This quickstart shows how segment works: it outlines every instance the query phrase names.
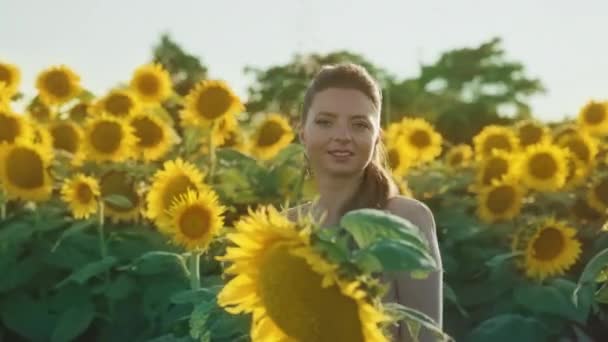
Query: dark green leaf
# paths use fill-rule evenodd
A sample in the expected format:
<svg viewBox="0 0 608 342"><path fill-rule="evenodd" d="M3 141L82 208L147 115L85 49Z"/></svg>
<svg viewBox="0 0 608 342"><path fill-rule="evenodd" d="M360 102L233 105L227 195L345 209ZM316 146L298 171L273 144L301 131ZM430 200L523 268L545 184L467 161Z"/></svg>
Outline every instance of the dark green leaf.
<svg viewBox="0 0 608 342"><path fill-rule="evenodd" d="M144 274L148 275L162 273L162 272L180 270L187 273L187 267L184 259L180 254L163 251L152 251L144 254L135 260L129 267L131 269L140 274Z"/></svg>
<svg viewBox="0 0 608 342"><path fill-rule="evenodd" d="M51 337L51 342L57 342L70 341L82 334L90 325L95 315L94 306L89 301L78 303L78 304L69 308L59 316L59 319Z"/></svg>
<svg viewBox="0 0 608 342"><path fill-rule="evenodd" d="M207 322L210 316L211 312L215 306L215 301L204 301L199 303L195 306L193 311L189 322L190 330L190 336L194 339L198 341L208 339L210 338L210 331L207 326Z"/></svg>
<svg viewBox="0 0 608 342"><path fill-rule="evenodd" d="M522 252L508 252L510 253L499 254L493 257L485 263L487 266L492 268L495 267L504 262L518 256L522 254Z"/></svg>
<svg viewBox="0 0 608 342"><path fill-rule="evenodd" d="M52 249L54 252L59 246L63 240L77 233L79 233L88 228L97 222L93 219L84 220L78 221L62 232Z"/></svg>
<svg viewBox="0 0 608 342"><path fill-rule="evenodd" d="M593 287L596 279L604 268L608 265L608 248L597 253L586 265L578 281L578 283L572 294L572 299L576 306L580 300L579 293L582 287L584 287L588 285Z"/></svg>
<svg viewBox="0 0 608 342"><path fill-rule="evenodd" d="M133 278L125 274L121 274L112 282L108 286L105 291L107 297L113 300L120 300L127 297L131 293L136 289L136 283Z"/></svg>
<svg viewBox="0 0 608 342"><path fill-rule="evenodd" d="M175 304L197 303L202 302L210 301L214 299L217 293L206 288L201 288L199 289L191 290L187 290L175 293L171 297L171 302Z"/></svg>
<svg viewBox="0 0 608 342"><path fill-rule="evenodd" d="M42 303L34 300L29 296L23 293L15 293L4 298L0 304L0 314L4 325L17 334L31 341L45 341L50 335L55 323L55 318L49 314L46 306Z"/></svg>
<svg viewBox="0 0 608 342"><path fill-rule="evenodd" d="M33 254L19 261L12 264L4 270L1 278L0 276L0 293L8 291L19 287L29 282L32 278L41 268L41 262L37 255Z"/></svg>
<svg viewBox="0 0 608 342"><path fill-rule="evenodd" d="M586 320L587 314L583 308L577 308L569 299L570 295L575 287L573 283L567 284L565 280L559 280L550 284L544 285L539 285L533 284L517 287L514 292L514 297L518 304L533 312L551 314L563 317L565 319L573 320L583 324Z"/></svg>
<svg viewBox="0 0 608 342"><path fill-rule="evenodd" d="M129 209L133 207L133 203L127 197L117 194L111 194L104 197L103 200L108 203L116 207L124 209Z"/></svg>
<svg viewBox="0 0 608 342"><path fill-rule="evenodd" d="M170 277L156 277L155 280L146 286L143 292L143 313L145 317L150 318L156 317L167 311L170 304L170 298L175 293L183 291L186 287L185 283Z"/></svg>
<svg viewBox="0 0 608 342"><path fill-rule="evenodd" d="M91 278L96 276L108 270L117 262L117 258L112 256L108 256L102 260L88 264L72 273L72 274L58 284L57 287L63 286L71 281L81 284L83 284Z"/></svg>
<svg viewBox="0 0 608 342"><path fill-rule="evenodd" d="M545 327L535 318L528 318L515 314L503 314L489 319L483 322L474 329L464 340L467 342L508 342L517 341L526 342L547 341L549 336Z"/></svg>

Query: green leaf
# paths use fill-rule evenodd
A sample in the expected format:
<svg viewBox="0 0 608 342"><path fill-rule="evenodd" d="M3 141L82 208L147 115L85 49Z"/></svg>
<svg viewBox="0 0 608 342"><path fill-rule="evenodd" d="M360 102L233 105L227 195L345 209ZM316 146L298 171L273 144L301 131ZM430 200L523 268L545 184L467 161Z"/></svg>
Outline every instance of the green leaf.
<svg viewBox="0 0 608 342"><path fill-rule="evenodd" d="M189 321L190 331L190 336L194 339L199 341L206 340L210 338L210 331L207 326L207 322L210 316L211 312L215 306L215 301L203 301L196 305L192 313Z"/></svg>
<svg viewBox="0 0 608 342"><path fill-rule="evenodd" d="M43 303L33 300L29 295L19 292L5 297L0 304L0 315L2 319L2 324L20 336L32 341L43 341L47 339L51 332L55 323L55 318L49 314L47 309Z"/></svg>
<svg viewBox="0 0 608 342"><path fill-rule="evenodd" d="M453 340L451 337L441 330L436 322L432 318L421 312L417 310L395 303L388 303L384 305L387 313L391 316L395 317L398 321L405 320L409 322L414 322L427 329L440 341L449 341Z"/></svg>
<svg viewBox="0 0 608 342"><path fill-rule="evenodd" d="M187 290L175 293L171 297L171 302L175 304L179 304L196 303L209 301L214 299L217 293L206 288L199 288L201 289Z"/></svg>
<svg viewBox="0 0 608 342"><path fill-rule="evenodd" d="M162 273L168 271L182 270L184 273L188 273L186 264L182 255L175 253L163 251L151 251L142 255L125 268L127 268L137 272L139 274L149 275Z"/></svg>
<svg viewBox="0 0 608 342"><path fill-rule="evenodd" d="M387 271L391 272L402 271L416 271L420 270L427 271L431 271L436 270L436 263L430 254L417 246L405 240L381 240L373 243L355 253L360 260L362 254L369 254L375 257L383 268L374 271ZM363 256L364 260L369 261L369 257Z"/></svg>
<svg viewBox="0 0 608 342"><path fill-rule="evenodd" d="M69 276L58 284L57 283L57 287L61 287L72 281L80 284L84 284L86 282L91 278L96 276L108 270L117 262L117 258L112 256L108 256L100 261L90 263L79 269L75 271Z"/></svg>
<svg viewBox="0 0 608 342"><path fill-rule="evenodd" d="M585 308L576 307L569 299L571 292L575 286L573 283L568 284L566 280L557 280L549 285L539 285L533 284L517 287L514 292L514 298L519 305L535 313L543 313L556 315L568 320L572 320L583 323L587 320L588 308L586 313Z"/></svg>
<svg viewBox="0 0 608 342"><path fill-rule="evenodd" d="M363 248L371 244L380 239L394 239L407 241L422 250L427 250L428 246L425 238L418 227L417 227L407 220L395 215L374 209L358 209L350 212L344 215L340 221L340 225L344 228L352 235L359 247Z"/></svg>
<svg viewBox="0 0 608 342"><path fill-rule="evenodd" d="M474 329L464 340L467 342L485 342L489 341L496 342L508 342L517 341L526 342L547 341L549 337L546 328L535 318L528 318L515 314L504 314L485 320Z"/></svg>
<svg viewBox="0 0 608 342"><path fill-rule="evenodd" d="M96 223L96 219L88 219L86 220L77 221L67 229L63 231L52 248L52 253L56 250L63 241L65 239L75 234L83 231Z"/></svg>
<svg viewBox="0 0 608 342"><path fill-rule="evenodd" d="M501 254L496 255L489 260L485 262L486 266L493 268L498 266L500 264L511 259L520 255L524 253L517 251L519 252L512 252Z"/></svg>
<svg viewBox="0 0 608 342"><path fill-rule="evenodd" d="M186 283L170 277L164 277L156 276L154 280L147 285L143 292L143 313L146 318L155 318L168 310L171 296L175 293L183 291L186 287Z"/></svg>
<svg viewBox="0 0 608 342"><path fill-rule="evenodd" d="M136 289L137 284L133 278L125 274L121 274L111 283L108 286L105 290L105 295L109 298L113 300L120 300L125 298Z"/></svg>
<svg viewBox="0 0 608 342"><path fill-rule="evenodd" d="M23 221L15 221L7 225L0 230L0 247L12 246L18 246L25 242L29 240L34 231L33 225Z"/></svg>
<svg viewBox="0 0 608 342"><path fill-rule="evenodd" d="M60 315L56 326L51 337L51 342L57 342L70 341L82 334L90 325L95 315L94 306L89 302L87 301L71 307Z"/></svg>
<svg viewBox="0 0 608 342"><path fill-rule="evenodd" d="M0 279L0 293L14 289L28 283L32 278L42 267L39 257L35 254L34 254L12 264L4 270Z"/></svg>
<svg viewBox="0 0 608 342"><path fill-rule="evenodd" d="M593 288L595 281L604 268L608 265L608 248L606 248L597 253L586 265L578 281L577 285L572 294L572 300L576 306L581 299L579 294L583 287L589 287Z"/></svg>
<svg viewBox="0 0 608 342"><path fill-rule="evenodd" d="M104 202L106 202L116 207L124 209L129 209L133 207L133 203L126 197L122 195L116 194L111 194L103 197Z"/></svg>

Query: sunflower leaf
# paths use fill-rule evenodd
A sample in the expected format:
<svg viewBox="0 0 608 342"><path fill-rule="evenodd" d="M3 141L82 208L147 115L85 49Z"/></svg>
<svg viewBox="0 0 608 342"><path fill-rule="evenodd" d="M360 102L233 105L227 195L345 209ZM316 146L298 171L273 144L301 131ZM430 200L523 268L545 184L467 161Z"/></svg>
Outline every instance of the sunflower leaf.
<svg viewBox="0 0 608 342"><path fill-rule="evenodd" d="M59 318L51 337L51 342L70 341L77 337L86 330L93 320L95 312L94 307L91 302L87 301L75 304L76 305L69 308L59 316Z"/></svg>
<svg viewBox="0 0 608 342"><path fill-rule="evenodd" d="M387 271L391 272L402 271L432 271L437 269L436 263L431 255L426 251L421 249L417 246L405 240L381 240L375 242L368 246L360 250L355 253L355 259L360 261L367 267L375 268L381 264L381 268L374 271ZM373 256L378 262L376 265L370 257Z"/></svg>
<svg viewBox="0 0 608 342"><path fill-rule="evenodd" d="M547 329L537 318L529 318L515 314L504 314L493 317L484 321L475 328L464 340L468 342L484 342L488 341L499 342L524 341L545 341L549 338Z"/></svg>
<svg viewBox="0 0 608 342"><path fill-rule="evenodd" d="M201 289L186 290L179 292L173 294L170 299L172 303L177 304L181 304L198 303L215 299L216 293L206 288L199 288Z"/></svg>
<svg viewBox="0 0 608 342"><path fill-rule="evenodd" d="M579 294L581 290L584 286L594 284L596 279L600 273L608 264L608 247L595 255L586 265L579 279L576 287L572 293L572 300L576 306L578 305L580 298Z"/></svg>
<svg viewBox="0 0 608 342"><path fill-rule="evenodd" d="M133 203L127 197L117 194L110 194L110 195L103 197L104 201L110 204L119 208L125 209L129 209L133 207Z"/></svg>
<svg viewBox="0 0 608 342"><path fill-rule="evenodd" d="M439 341L454 341L451 337L442 331L435 320L420 311L407 307L397 303L386 303L384 306L387 313L393 317L400 321L404 320L410 323L409 324L416 323L432 332ZM420 330L419 328L415 330Z"/></svg>
<svg viewBox="0 0 608 342"><path fill-rule="evenodd" d="M72 281L80 284L84 284L86 282L91 278L96 276L104 272L112 267L118 260L115 256L108 256L101 260L90 263L79 269L75 271L69 276L56 285L57 288L61 287Z"/></svg>

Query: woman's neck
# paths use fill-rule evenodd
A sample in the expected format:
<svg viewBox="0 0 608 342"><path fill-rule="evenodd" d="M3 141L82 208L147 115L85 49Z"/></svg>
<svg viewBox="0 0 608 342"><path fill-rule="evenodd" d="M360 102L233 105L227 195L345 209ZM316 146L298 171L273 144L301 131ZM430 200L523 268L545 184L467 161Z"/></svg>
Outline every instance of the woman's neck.
<svg viewBox="0 0 608 342"><path fill-rule="evenodd" d="M314 217L318 219L325 215L322 224L324 226L337 224L341 217L341 212L343 207L355 194L358 190L361 183L362 175L358 175L351 177L341 177L323 176L317 175L316 179L319 196L318 200L314 203L312 208Z"/></svg>

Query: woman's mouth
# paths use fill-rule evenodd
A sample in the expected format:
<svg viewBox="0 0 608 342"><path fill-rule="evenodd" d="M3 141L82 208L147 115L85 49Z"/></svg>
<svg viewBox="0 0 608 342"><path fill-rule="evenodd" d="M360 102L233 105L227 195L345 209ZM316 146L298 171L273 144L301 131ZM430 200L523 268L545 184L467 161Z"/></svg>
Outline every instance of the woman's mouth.
<svg viewBox="0 0 608 342"><path fill-rule="evenodd" d="M347 150L329 150L328 153L329 154L339 160L345 160L354 155L355 154L351 151Z"/></svg>

